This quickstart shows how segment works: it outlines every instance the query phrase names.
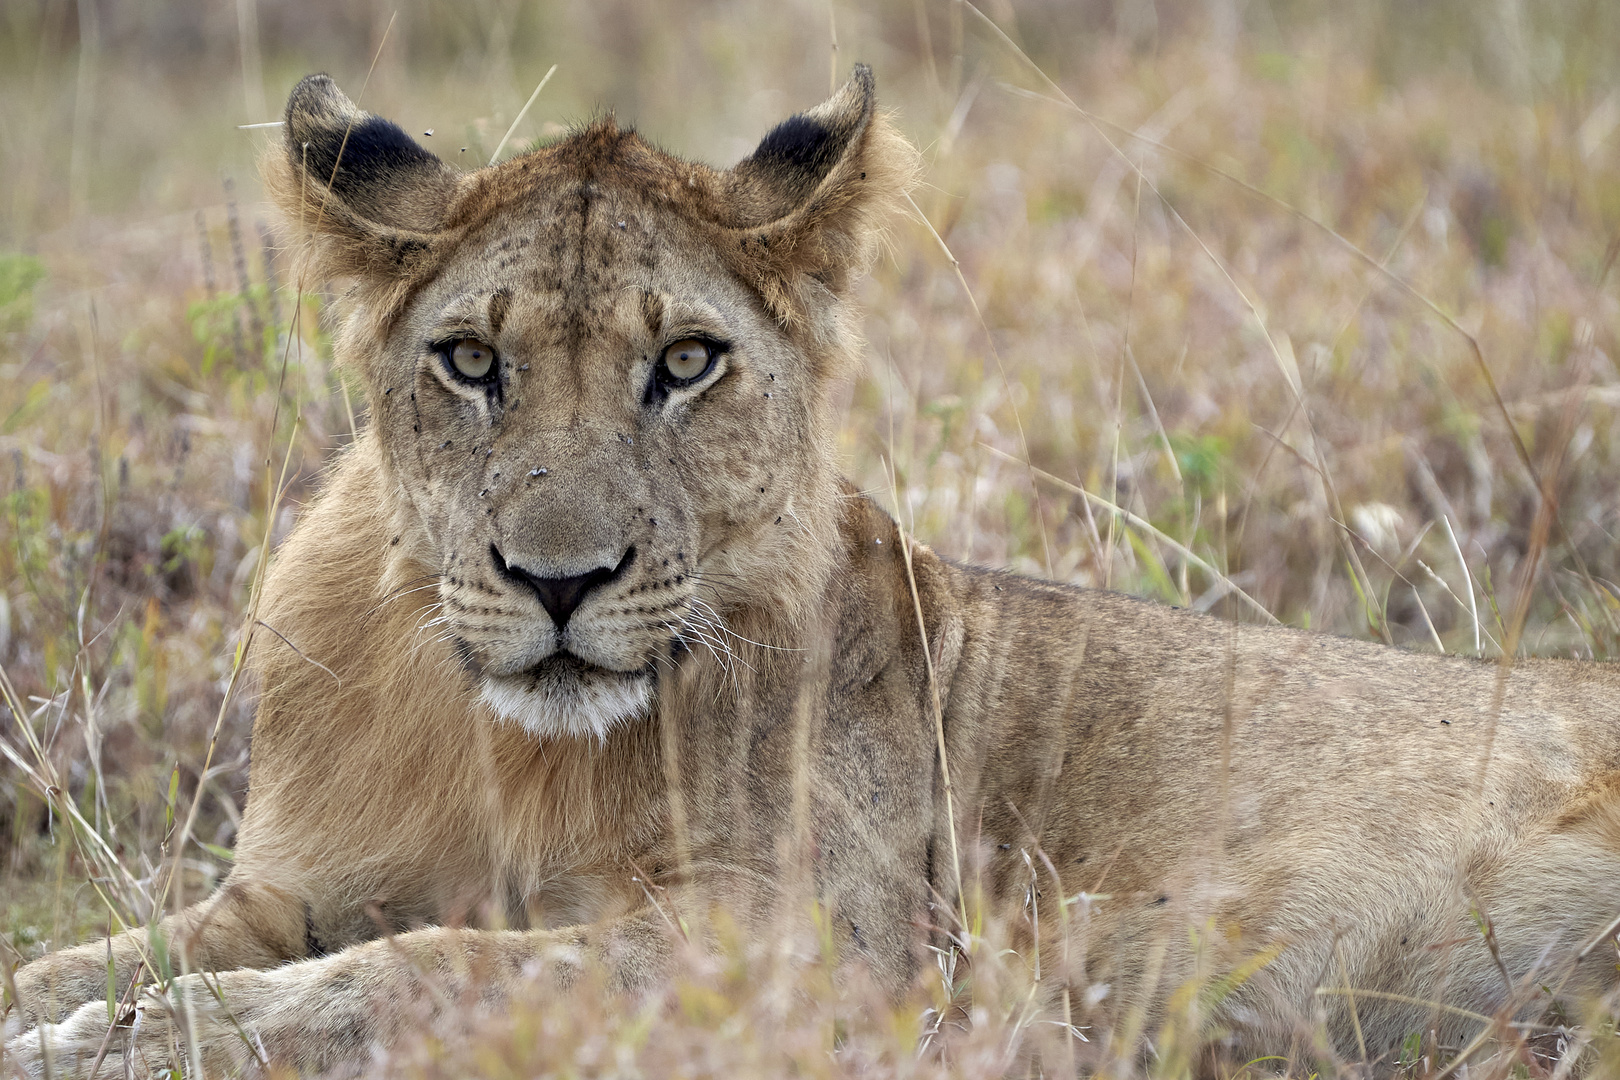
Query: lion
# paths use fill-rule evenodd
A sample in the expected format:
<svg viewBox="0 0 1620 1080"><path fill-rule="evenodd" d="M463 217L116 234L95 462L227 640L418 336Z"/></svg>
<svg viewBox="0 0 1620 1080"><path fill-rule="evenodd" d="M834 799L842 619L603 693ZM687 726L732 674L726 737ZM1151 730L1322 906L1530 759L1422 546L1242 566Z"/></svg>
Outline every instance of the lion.
<svg viewBox="0 0 1620 1080"><path fill-rule="evenodd" d="M143 931L62 950L16 972L6 1054L31 1074L75 1075L166 1061L181 1001L203 1065L238 1068L252 1055L305 1072L351 1066L447 1014L424 1007L424 979L495 1009L538 978L565 987L589 968L626 993L658 985L675 962L666 909L722 908L744 928L770 926L794 881L813 892L840 957L899 1000L917 980L928 946L948 947L967 871L990 903L1097 890L1083 942L1085 976L1113 989L1087 1016L1104 1025L1118 1002L1162 1016L1168 994L1211 965L1234 975L1212 1009L1240 1056L1282 1052L1321 1029L1339 1054L1383 1063L1416 1030L1455 1046L1480 1031L1478 1015L1532 1018L1615 988L1612 937L1620 909L1620 669L1581 662L1486 663L1219 619L1121 596L960 565L916 542L835 468L838 389L861 355L853 291L916 172L916 154L875 107L873 75L863 65L828 101L771 129L752 154L727 171L676 159L605 117L517 158L462 174L315 75L291 91L281 146L265 167L273 198L308 238L312 273L349 282L335 348L366 386L370 420L274 559L251 654L262 696L253 726L250 793L230 874L215 893L159 925L180 976L165 995L146 990L109 1039L109 989L122 1000L143 973Z"/></svg>

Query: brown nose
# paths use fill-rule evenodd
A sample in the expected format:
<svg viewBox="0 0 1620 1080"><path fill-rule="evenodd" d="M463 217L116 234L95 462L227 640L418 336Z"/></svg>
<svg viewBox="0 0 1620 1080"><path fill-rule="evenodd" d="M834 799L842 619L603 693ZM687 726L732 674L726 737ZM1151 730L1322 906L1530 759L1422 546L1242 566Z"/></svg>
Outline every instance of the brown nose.
<svg viewBox="0 0 1620 1080"><path fill-rule="evenodd" d="M636 549L631 545L616 566L595 568L583 574L564 577L541 577L520 566L507 562L495 545L491 543L490 550L495 567L500 574L513 582L527 586L533 591L559 631L564 629L571 616L591 590L617 578L633 561Z"/></svg>

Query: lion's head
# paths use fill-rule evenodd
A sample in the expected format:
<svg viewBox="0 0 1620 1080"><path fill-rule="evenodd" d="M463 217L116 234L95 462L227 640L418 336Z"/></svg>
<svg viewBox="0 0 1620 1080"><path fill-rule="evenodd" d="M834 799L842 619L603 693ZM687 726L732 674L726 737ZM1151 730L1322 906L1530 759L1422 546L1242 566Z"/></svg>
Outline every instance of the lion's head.
<svg viewBox="0 0 1620 1080"><path fill-rule="evenodd" d="M881 219L907 188L914 156L874 111L872 77L863 66L831 100L774 128L751 156L725 172L675 159L606 118L511 161L460 174L389 122L360 111L323 75L304 79L289 97L283 147L267 164L268 184L285 212L307 237L314 274L351 280L338 337L339 358L362 373L390 487L375 494L392 523L388 589L437 575L438 624L495 711L538 735L597 735L648 708L662 669L721 634L729 611L772 603L789 623L826 572L824 529L837 491L829 440L829 390L856 350L846 296L870 255Z"/></svg>

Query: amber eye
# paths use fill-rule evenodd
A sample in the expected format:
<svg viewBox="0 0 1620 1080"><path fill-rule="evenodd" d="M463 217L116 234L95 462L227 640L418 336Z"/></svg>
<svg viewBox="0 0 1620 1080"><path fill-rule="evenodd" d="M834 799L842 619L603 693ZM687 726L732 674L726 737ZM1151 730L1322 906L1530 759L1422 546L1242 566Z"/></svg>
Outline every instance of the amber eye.
<svg viewBox="0 0 1620 1080"><path fill-rule="evenodd" d="M475 380L485 379L491 372L495 359L495 354L492 348L477 339L464 339L454 343L448 354L449 360L456 373L468 379Z"/></svg>
<svg viewBox="0 0 1620 1080"><path fill-rule="evenodd" d="M689 338L673 343L664 352L659 373L662 381L669 385L678 386L687 385L704 375L712 365L717 351L711 344L696 338Z"/></svg>

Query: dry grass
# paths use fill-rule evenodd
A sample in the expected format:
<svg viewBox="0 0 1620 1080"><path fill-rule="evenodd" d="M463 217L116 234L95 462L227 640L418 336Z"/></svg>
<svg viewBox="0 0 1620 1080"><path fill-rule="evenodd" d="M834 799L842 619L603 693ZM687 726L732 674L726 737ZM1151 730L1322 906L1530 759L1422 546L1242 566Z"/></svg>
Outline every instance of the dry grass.
<svg viewBox="0 0 1620 1080"><path fill-rule="evenodd" d="M848 472L944 554L1215 611L1447 651L1611 657L1620 641L1619 313L1613 264L1620 249L1620 10L1600 0L1348 4L991 3L988 21L950 0L898 0L855 6L822 4L533 5L425 0L400 10L360 104L400 120L449 160L482 163L552 62L559 70L517 131L530 138L608 102L669 148L721 163L739 158L771 122L823 95L830 70L864 58L930 163L918 222L903 224L865 292L871 362L852 390L842 445ZM273 546L357 422L316 320L319 296L298 301L275 280L274 223L257 199L254 131L298 75L323 67L357 90L394 9L362 3L68 4L10 4L0 22L0 150L9 198L0 206L0 662L22 699L0 735L23 759L33 738L86 825L77 833L19 769L0 764L0 929L22 958L108 926L149 916L177 854L192 897L224 868L245 790L250 701L226 697L240 624L266 537ZM1143 1057L1117 1035L1074 1041L1037 1004L1034 958L1000 950L1012 912L896 1011L854 986L832 990L815 942L727 947L694 963L668 995L632 1006L583 991L563 1009L538 1003L483 1031L472 1057L416 1046L401 1061L421 1075L619 1072L647 1075L977 1075L1063 1071L1070 1054L1113 1074L1182 1075L1210 1040L1195 987ZM1473 1075L1546 1074L1546 1059L1525 1051L1476 1062ZM1613 1014L1573 1028L1620 1075ZM90 831L106 840L123 882L85 858ZM1436 1073L1447 1053L1418 1041L1410 1072ZM290 465L283 505L272 510L282 456Z"/></svg>

